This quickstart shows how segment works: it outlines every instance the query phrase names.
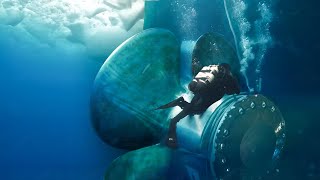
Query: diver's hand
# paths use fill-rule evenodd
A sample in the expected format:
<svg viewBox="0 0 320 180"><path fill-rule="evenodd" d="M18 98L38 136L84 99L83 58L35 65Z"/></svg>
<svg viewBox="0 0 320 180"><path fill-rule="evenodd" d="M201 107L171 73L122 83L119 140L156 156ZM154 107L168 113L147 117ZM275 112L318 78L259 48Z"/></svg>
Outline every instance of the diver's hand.
<svg viewBox="0 0 320 180"><path fill-rule="evenodd" d="M182 96L166 104L154 109L155 110L165 109L177 106L179 106L185 101L183 97Z"/></svg>

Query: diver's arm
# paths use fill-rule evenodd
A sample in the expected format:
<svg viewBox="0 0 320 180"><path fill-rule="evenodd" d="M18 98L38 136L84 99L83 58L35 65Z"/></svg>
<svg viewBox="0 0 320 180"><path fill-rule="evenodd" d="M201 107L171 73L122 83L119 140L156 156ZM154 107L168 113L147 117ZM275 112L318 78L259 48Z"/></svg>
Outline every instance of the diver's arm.
<svg viewBox="0 0 320 180"><path fill-rule="evenodd" d="M205 90L204 89L208 88L207 87L207 84L204 82L199 81L195 80L193 80L193 81L189 83L188 88L192 93L193 91L193 94L196 94L201 92Z"/></svg>

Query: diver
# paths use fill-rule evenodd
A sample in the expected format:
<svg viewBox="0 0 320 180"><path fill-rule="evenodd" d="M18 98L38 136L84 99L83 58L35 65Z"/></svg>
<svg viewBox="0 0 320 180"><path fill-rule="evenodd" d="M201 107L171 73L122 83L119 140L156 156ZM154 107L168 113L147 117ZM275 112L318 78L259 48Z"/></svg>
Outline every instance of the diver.
<svg viewBox="0 0 320 180"><path fill-rule="evenodd" d="M155 110L169 108L178 106L183 110L177 115L171 119L167 136L165 140L165 144L172 148L177 148L177 143L176 126L179 121L188 115L201 114L206 111L206 109L214 103L221 99L225 94L231 95L232 94L240 94L240 87L236 78L231 72L229 64L223 63L219 65L214 65L204 66L198 74L194 77L193 81L189 83L188 88L194 95L194 96L190 103L185 101L183 97L178 98L169 103L159 107Z"/></svg>

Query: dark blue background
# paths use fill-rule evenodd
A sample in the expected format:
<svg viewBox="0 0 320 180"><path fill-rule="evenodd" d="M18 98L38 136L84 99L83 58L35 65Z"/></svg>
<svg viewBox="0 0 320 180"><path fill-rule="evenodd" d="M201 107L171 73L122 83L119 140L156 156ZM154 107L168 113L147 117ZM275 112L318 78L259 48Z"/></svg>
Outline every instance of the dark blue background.
<svg viewBox="0 0 320 180"><path fill-rule="evenodd" d="M0 44L0 156L0 179L6 180L15 179L41 180L58 179L101 179L110 161L123 152L111 148L101 142L95 134L90 122L89 101L91 89L95 75L103 61L98 62L87 58L84 54L75 55L57 51L53 48L44 48L34 47L9 40L10 38L2 37Z"/></svg>
<svg viewBox="0 0 320 180"><path fill-rule="evenodd" d="M320 142L317 137L320 137L320 107L319 103L320 99L320 34L320 13L318 9L320 2L315 0L300 1L298 0L282 0L278 2L276 10L276 16L272 26L272 34L275 40L275 44L270 50L266 57L263 74L263 93L275 101L279 106L286 121L287 129L287 141L279 167L280 172L279 179L320 179Z"/></svg>

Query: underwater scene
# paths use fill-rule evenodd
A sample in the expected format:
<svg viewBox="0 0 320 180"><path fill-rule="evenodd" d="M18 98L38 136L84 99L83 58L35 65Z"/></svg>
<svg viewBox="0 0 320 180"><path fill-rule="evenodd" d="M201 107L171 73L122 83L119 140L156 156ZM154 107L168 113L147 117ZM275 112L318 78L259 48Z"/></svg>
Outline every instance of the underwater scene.
<svg viewBox="0 0 320 180"><path fill-rule="evenodd" d="M297 0L73 0L0 0L0 176L0 180L63 180L67 179L90 180L155 180L159 179L186 180L237 179L241 180L270 179L315 180L320 179L320 143L319 138L320 88L320 43L320 13L318 9L320 1L312 0L301 1Z"/></svg>

